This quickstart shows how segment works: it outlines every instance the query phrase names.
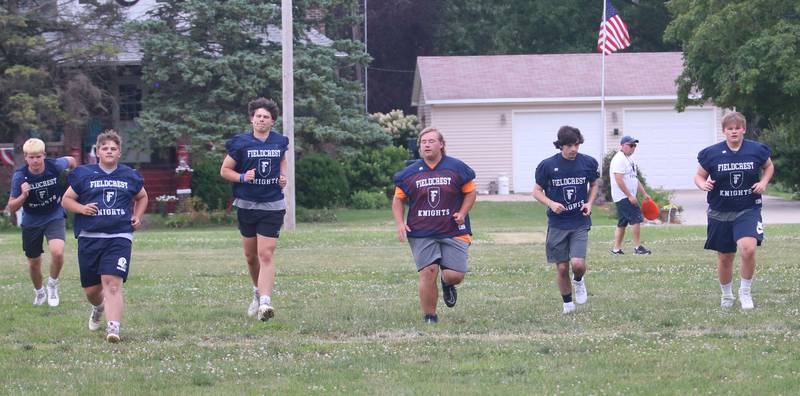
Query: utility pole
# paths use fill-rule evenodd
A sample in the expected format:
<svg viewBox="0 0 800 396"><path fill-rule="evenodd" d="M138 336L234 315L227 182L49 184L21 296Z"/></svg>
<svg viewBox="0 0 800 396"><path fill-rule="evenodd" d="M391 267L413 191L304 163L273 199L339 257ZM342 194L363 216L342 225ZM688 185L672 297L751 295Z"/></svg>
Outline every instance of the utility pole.
<svg viewBox="0 0 800 396"><path fill-rule="evenodd" d="M289 147L285 155L288 163L288 183L284 191L287 204L287 208L285 220L285 228L290 231L296 229L296 221L295 217L296 211L295 187L296 181L295 177L294 132L294 112L293 55L293 33L292 0L282 0L282 41L282 74L283 134L289 139Z"/></svg>

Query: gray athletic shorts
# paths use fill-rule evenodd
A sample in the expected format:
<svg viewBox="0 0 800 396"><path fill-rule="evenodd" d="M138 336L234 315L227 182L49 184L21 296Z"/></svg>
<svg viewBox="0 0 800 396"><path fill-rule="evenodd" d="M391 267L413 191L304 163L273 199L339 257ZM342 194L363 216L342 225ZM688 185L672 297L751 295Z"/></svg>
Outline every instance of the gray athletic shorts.
<svg viewBox="0 0 800 396"><path fill-rule="evenodd" d="M569 230L554 228L548 228L546 242L546 250L547 262L552 263L569 262L571 258L585 258L587 253L588 245L588 234L590 227L585 225L585 227Z"/></svg>
<svg viewBox="0 0 800 396"><path fill-rule="evenodd" d="M435 238L408 238L408 240L417 269L419 271L432 264L438 264L443 268L449 269L457 272L466 273L468 269L467 265L468 251L469 244L463 240L452 238L437 239Z"/></svg>

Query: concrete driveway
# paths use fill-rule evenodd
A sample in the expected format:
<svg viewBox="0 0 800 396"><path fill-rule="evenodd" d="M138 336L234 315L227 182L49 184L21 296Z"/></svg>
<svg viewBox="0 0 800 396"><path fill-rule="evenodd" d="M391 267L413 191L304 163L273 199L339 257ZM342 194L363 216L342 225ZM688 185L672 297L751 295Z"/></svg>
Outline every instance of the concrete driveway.
<svg viewBox="0 0 800 396"><path fill-rule="evenodd" d="M679 190L674 192L673 202L683 207L683 211L680 215L682 224L695 225L705 225L707 221L706 211L708 206L706 200L706 192L698 190ZM763 196L762 217L765 224L789 224L800 223L800 201L793 201L767 195Z"/></svg>

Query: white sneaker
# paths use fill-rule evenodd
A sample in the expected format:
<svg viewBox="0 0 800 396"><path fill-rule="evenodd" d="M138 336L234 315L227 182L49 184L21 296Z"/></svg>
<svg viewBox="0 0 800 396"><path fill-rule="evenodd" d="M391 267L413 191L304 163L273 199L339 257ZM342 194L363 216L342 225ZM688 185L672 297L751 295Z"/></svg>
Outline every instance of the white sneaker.
<svg viewBox="0 0 800 396"><path fill-rule="evenodd" d="M257 297L254 297L249 306L247 310L247 315L250 317L254 317L258 314L259 304L260 306L259 301Z"/></svg>
<svg viewBox="0 0 800 396"><path fill-rule="evenodd" d="M54 307L58 306L60 302L59 296L58 285L58 281L52 284L48 280L47 289L47 294L48 296L47 301L49 306Z"/></svg>
<svg viewBox="0 0 800 396"><path fill-rule="evenodd" d="M103 312L99 310L93 306L89 319L88 323L88 327L90 331L94 331L98 330L101 326L101 319Z"/></svg>
<svg viewBox="0 0 800 396"><path fill-rule="evenodd" d="M573 280L572 282L574 290L575 296L575 303L580 304L584 304L588 301L588 296L585 284L585 280L583 278L581 281L577 281Z"/></svg>
<svg viewBox="0 0 800 396"><path fill-rule="evenodd" d="M271 305L265 304L261 304L258 308L258 319L262 321L266 321L268 320L274 316L274 309Z"/></svg>
<svg viewBox="0 0 800 396"><path fill-rule="evenodd" d="M721 307L724 308L729 309L727 308L732 308L734 304L734 299L735 301L733 294L723 294L721 298Z"/></svg>
<svg viewBox="0 0 800 396"><path fill-rule="evenodd" d="M741 309L746 310L750 310L754 308L754 303L749 289L739 289L739 298L741 306Z"/></svg>
<svg viewBox="0 0 800 396"><path fill-rule="evenodd" d="M109 322L107 328L107 334L106 338L109 343L118 343L120 340L119 332L120 334L120 329L119 325L112 326L112 322Z"/></svg>
<svg viewBox="0 0 800 396"><path fill-rule="evenodd" d="M565 314L569 314L575 311L576 310L576 306L574 302L563 303L563 309L562 313Z"/></svg>
<svg viewBox="0 0 800 396"><path fill-rule="evenodd" d="M42 305L45 301L47 297L44 288L43 288L39 290L35 290L35 297L33 303L33 305Z"/></svg>

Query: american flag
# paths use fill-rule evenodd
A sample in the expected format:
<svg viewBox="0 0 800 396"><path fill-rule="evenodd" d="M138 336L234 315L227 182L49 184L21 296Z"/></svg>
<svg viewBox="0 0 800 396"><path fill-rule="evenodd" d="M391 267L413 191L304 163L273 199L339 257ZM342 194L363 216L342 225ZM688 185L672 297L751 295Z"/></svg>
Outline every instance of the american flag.
<svg viewBox="0 0 800 396"><path fill-rule="evenodd" d="M13 167L15 165L14 161L13 148L0 148L0 163L3 165L9 166Z"/></svg>
<svg viewBox="0 0 800 396"><path fill-rule="evenodd" d="M606 13L604 21L601 25L599 35L597 47L598 51L607 55L630 46L630 39L627 26L618 14L616 9L612 5L610 0L606 0Z"/></svg>

